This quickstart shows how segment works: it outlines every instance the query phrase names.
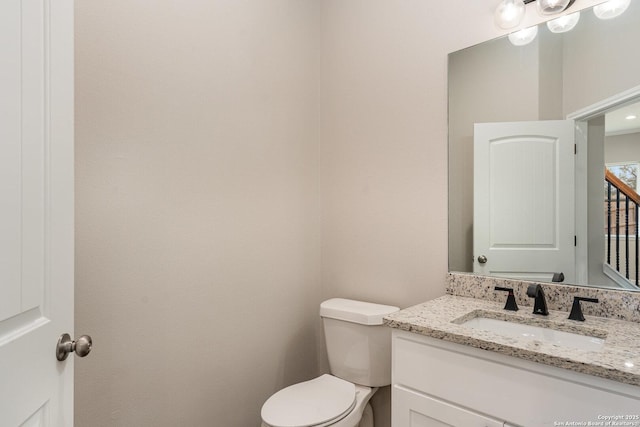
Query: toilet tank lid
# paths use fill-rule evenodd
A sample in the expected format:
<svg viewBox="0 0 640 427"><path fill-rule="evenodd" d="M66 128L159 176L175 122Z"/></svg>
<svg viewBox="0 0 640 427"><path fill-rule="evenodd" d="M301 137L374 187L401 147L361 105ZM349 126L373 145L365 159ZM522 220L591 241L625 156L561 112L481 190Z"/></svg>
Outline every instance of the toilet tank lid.
<svg viewBox="0 0 640 427"><path fill-rule="evenodd" d="M340 320L367 325L381 325L383 322L383 317L399 310L398 307L346 299L340 298L334 298L323 302L320 307L320 316L322 317Z"/></svg>

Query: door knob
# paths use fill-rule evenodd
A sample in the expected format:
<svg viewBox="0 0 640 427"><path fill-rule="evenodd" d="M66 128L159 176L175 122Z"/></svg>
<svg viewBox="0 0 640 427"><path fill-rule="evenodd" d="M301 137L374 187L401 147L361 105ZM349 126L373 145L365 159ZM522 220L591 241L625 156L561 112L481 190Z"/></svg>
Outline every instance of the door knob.
<svg viewBox="0 0 640 427"><path fill-rule="evenodd" d="M76 340L72 342L70 335L64 332L59 338L56 347L56 356L58 361L62 361L66 359L70 352L75 352L80 357L84 357L88 355L92 348L92 338L87 335L82 335Z"/></svg>
<svg viewBox="0 0 640 427"><path fill-rule="evenodd" d="M485 264L487 261L488 260L486 256L482 255L479 255L477 259L480 264Z"/></svg>

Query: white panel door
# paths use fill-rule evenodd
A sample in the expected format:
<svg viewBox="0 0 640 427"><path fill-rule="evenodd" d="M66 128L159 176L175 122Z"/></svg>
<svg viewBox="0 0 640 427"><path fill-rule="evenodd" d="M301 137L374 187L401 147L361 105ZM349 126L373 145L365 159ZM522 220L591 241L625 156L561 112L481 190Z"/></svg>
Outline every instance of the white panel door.
<svg viewBox="0 0 640 427"><path fill-rule="evenodd" d="M567 283L574 283L575 274L574 173L574 121L560 120L556 121L545 121L475 124L474 133L474 273L529 280L550 282L554 273L563 273Z"/></svg>
<svg viewBox="0 0 640 427"><path fill-rule="evenodd" d="M503 427L504 423L447 402L437 399L398 385L394 385L392 391L392 409L393 427Z"/></svg>
<svg viewBox="0 0 640 427"><path fill-rule="evenodd" d="M1 0L0 5L0 425L8 427L21 426L73 426L73 357L58 363L55 351L58 336L64 332L73 333L73 25L73 0Z"/></svg>

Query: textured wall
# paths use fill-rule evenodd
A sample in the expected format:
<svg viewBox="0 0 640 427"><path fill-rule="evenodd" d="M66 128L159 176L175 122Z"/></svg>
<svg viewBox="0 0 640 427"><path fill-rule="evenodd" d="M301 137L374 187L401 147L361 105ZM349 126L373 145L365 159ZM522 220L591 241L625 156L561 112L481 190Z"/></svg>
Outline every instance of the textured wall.
<svg viewBox="0 0 640 427"><path fill-rule="evenodd" d="M278 388L317 375L316 329L319 298L319 245L317 148L318 2L308 0L199 1L85 0L76 3L76 57L77 79L76 116L77 217L76 330L93 335L95 346L91 356L76 364L76 427L123 426L139 427L214 426L245 427L259 424L261 403Z"/></svg>
<svg viewBox="0 0 640 427"><path fill-rule="evenodd" d="M322 290L324 296L341 296L407 307L443 294L447 265L447 55L467 20L463 15L459 27L452 18L464 7L478 7L462 1L445 2L366 0L329 0L323 2L321 95L320 160L322 228ZM390 389L385 387L372 399L377 427L388 427L390 423ZM443 31L444 21L453 24L452 31ZM492 30L492 21L482 23Z"/></svg>

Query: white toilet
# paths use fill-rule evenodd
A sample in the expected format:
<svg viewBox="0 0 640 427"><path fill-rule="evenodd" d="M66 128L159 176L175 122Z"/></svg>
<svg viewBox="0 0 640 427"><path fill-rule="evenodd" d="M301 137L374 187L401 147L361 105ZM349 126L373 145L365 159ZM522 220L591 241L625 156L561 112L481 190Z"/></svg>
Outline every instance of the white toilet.
<svg viewBox="0 0 640 427"><path fill-rule="evenodd" d="M400 310L396 307L336 298L323 302L320 307L320 315L323 321L326 343L331 375L326 374L311 380L293 385L277 392L264 403L261 413L263 427L373 427L373 416L369 400L379 387L389 385L391 381L391 330L383 325L382 318L386 315Z"/></svg>

